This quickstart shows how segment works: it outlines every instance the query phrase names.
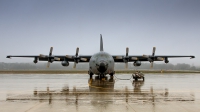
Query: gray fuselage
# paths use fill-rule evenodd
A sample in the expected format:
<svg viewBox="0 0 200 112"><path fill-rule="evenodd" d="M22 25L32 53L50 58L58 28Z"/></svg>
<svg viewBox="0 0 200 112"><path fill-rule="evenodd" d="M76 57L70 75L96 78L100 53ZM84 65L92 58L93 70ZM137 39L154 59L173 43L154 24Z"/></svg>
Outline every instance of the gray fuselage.
<svg viewBox="0 0 200 112"><path fill-rule="evenodd" d="M114 73L114 61L113 57L109 54L103 51L101 51L97 53L92 56L89 62L89 71L93 73L94 74L99 75L103 75L110 74Z"/></svg>

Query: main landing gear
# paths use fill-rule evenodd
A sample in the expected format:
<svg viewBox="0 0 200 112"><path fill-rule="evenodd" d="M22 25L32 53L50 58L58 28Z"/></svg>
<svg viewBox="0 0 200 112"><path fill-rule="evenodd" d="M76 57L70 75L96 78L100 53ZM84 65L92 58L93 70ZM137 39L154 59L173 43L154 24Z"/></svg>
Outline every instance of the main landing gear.
<svg viewBox="0 0 200 112"><path fill-rule="evenodd" d="M94 74L92 72L88 71L89 76L90 74L90 80Z"/></svg>
<svg viewBox="0 0 200 112"><path fill-rule="evenodd" d="M109 74L112 79L113 77L113 76L115 73L115 71L112 71L114 72Z"/></svg>
<svg viewBox="0 0 200 112"><path fill-rule="evenodd" d="M99 74L98 78L99 76L99 79L104 79L106 76L106 74ZM91 80L94 74L92 72L88 71L88 74L90 77ZM114 71L113 73L111 73L109 74L112 79L115 73Z"/></svg>

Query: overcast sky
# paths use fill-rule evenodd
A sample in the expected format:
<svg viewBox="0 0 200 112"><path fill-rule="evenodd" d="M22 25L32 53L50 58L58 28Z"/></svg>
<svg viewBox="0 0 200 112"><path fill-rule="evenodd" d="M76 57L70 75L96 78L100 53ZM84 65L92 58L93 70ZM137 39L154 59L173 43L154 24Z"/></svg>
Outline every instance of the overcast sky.
<svg viewBox="0 0 200 112"><path fill-rule="evenodd" d="M156 47L156 55L195 55L196 59L190 60L189 58L177 59L170 59L169 61L174 64L179 63L186 63L200 66L200 20L200 0L0 0L0 62L32 62L34 59L15 58L7 60L6 55L31 55L48 54L51 46L54 47L53 54L63 55L70 54L75 54L76 47L80 48L80 54L87 55L91 55L99 51L100 35L101 33L103 35L104 47L104 51L105 51L111 54L118 54L125 55L125 51L126 47L129 47L129 55L136 55L151 54L154 46Z"/></svg>

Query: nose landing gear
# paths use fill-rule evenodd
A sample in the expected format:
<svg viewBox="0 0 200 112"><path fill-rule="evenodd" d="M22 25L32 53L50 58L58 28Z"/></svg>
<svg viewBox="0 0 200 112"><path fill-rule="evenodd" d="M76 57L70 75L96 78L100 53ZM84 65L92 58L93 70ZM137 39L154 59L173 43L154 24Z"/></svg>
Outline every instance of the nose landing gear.
<svg viewBox="0 0 200 112"><path fill-rule="evenodd" d="M115 74L115 71L114 71L108 75L112 76L111 77Z"/></svg>
<svg viewBox="0 0 200 112"><path fill-rule="evenodd" d="M105 74L99 74L99 79L104 79L105 78Z"/></svg>

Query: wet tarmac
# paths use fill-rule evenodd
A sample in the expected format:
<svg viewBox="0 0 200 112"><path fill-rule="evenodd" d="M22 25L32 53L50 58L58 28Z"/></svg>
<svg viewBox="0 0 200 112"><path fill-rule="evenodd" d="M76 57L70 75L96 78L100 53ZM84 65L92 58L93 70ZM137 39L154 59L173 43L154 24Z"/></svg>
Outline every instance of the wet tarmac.
<svg viewBox="0 0 200 112"><path fill-rule="evenodd" d="M58 111L64 112L68 111L73 112L90 112L88 111L95 112L123 112L169 112L175 112L179 111L184 112L200 112L200 74L145 74L145 81L140 80L136 81L132 80L130 74L116 74L116 77L111 77L109 76L103 79L98 79L100 78L94 76L91 80L87 74L43 74L0 74L0 112L31 112Z"/></svg>

